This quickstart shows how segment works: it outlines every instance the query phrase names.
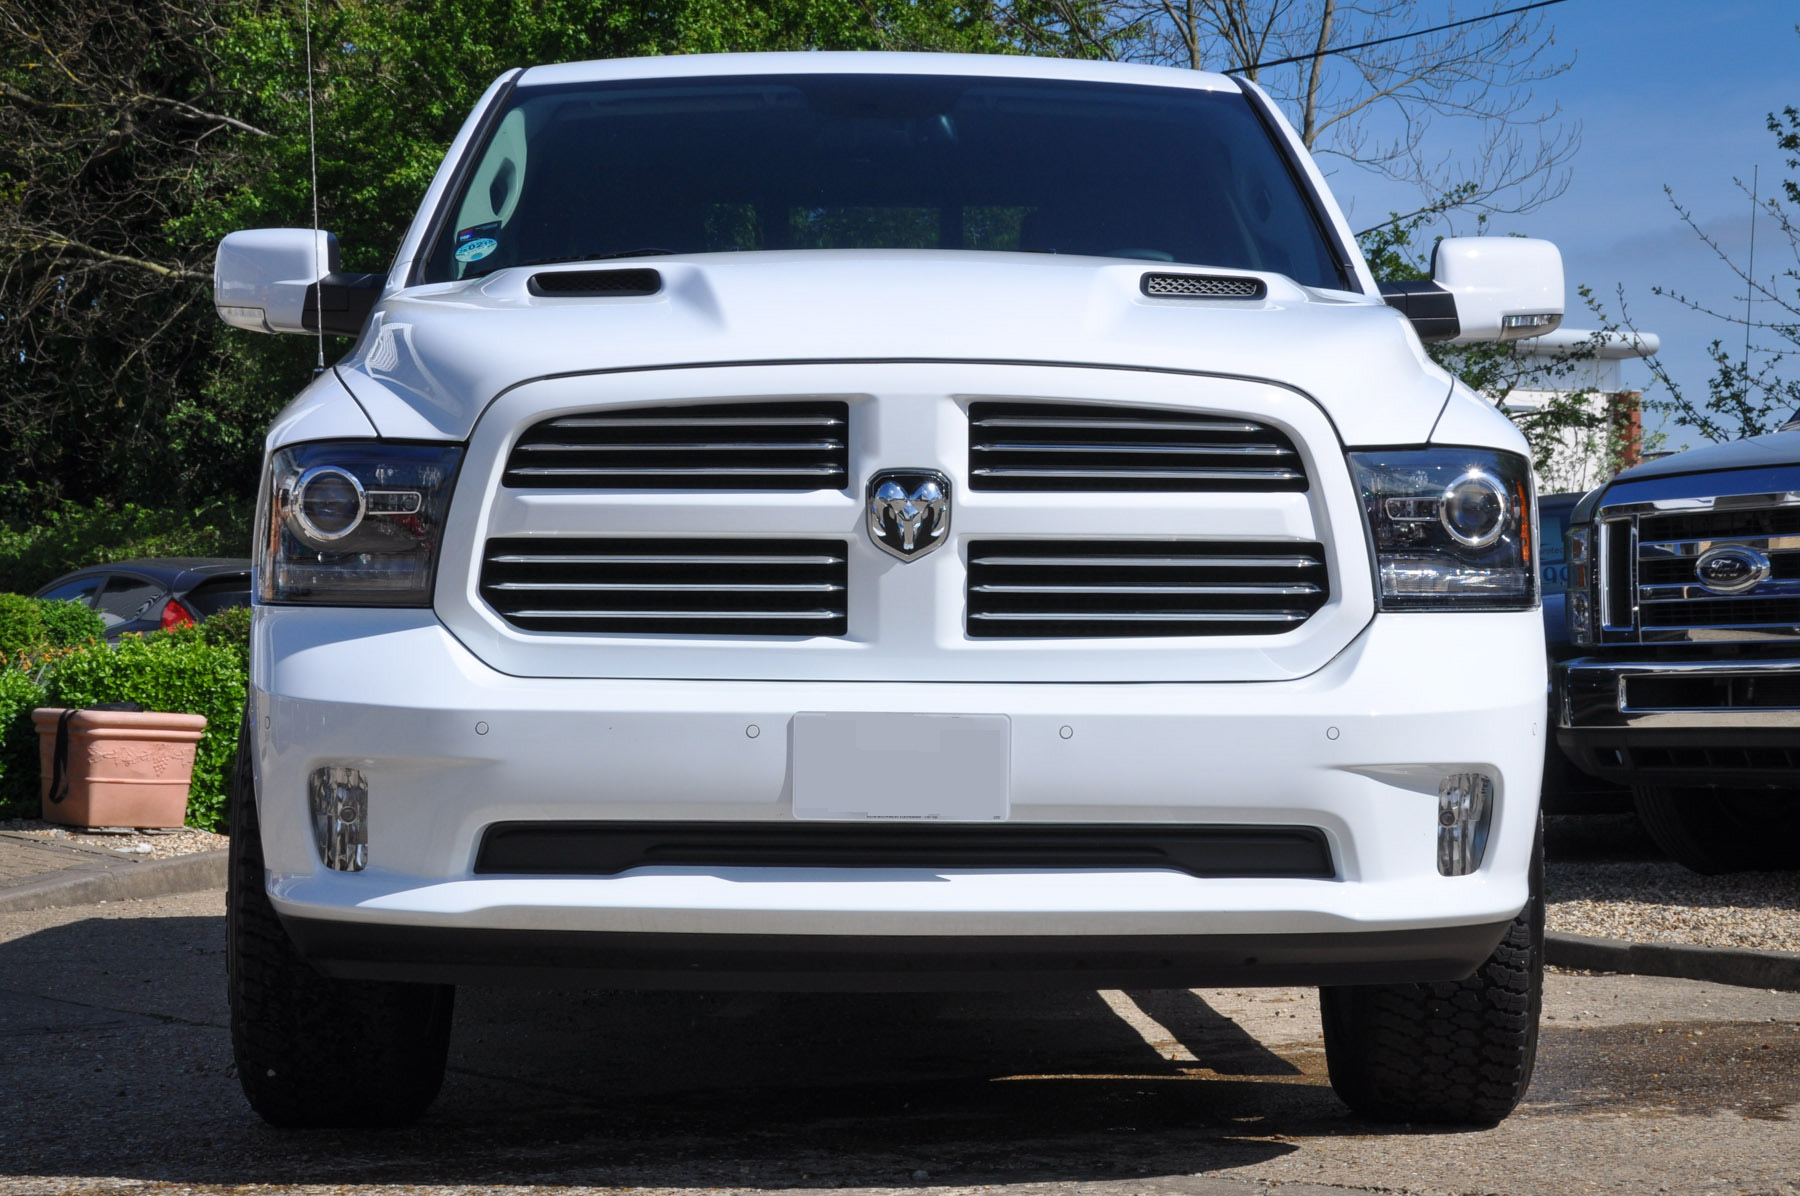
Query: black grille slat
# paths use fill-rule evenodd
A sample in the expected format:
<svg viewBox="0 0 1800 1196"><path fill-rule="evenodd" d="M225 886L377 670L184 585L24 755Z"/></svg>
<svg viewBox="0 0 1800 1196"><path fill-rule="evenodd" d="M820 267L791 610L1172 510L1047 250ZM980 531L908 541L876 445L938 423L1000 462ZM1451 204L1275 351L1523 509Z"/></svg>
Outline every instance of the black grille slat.
<svg viewBox="0 0 1800 1196"><path fill-rule="evenodd" d="M479 588L484 600L510 624L527 631L632 634L820 636L844 635L847 625L847 547L839 540L658 539L513 537L488 541Z"/></svg>
<svg viewBox="0 0 1800 1196"><path fill-rule="evenodd" d="M1315 543L1142 540L1138 541L973 541L968 548L967 632L972 637L1099 638L1103 637L1279 634L1304 624L1330 597L1322 546Z"/></svg>
<svg viewBox="0 0 1800 1196"><path fill-rule="evenodd" d="M848 484L848 405L841 400L752 402L623 409L557 417L528 428L511 451L503 479L507 486L520 488L626 489L843 490Z"/></svg>
<svg viewBox="0 0 1800 1196"><path fill-rule="evenodd" d="M981 401L970 405L970 487L976 490L1138 492L1246 492L1303 491L1308 487L1303 463L1292 441L1277 429L1256 421L1175 410L1072 403Z"/></svg>
<svg viewBox="0 0 1800 1196"><path fill-rule="evenodd" d="M1800 533L1800 506L1758 508L1730 508L1641 516L1640 535L1646 541L1720 539Z"/></svg>

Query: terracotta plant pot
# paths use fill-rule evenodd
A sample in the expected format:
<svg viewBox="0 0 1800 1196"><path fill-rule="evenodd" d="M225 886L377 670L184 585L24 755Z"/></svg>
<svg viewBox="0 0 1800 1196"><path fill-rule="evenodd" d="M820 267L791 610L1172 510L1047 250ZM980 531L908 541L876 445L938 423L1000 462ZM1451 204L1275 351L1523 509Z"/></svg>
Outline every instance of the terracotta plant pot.
<svg viewBox="0 0 1800 1196"><path fill-rule="evenodd" d="M128 711L78 710L68 722L67 794L59 803L50 800L55 746L62 708L39 708L32 712L40 743L42 818L71 826L174 827L183 826L196 748L207 721L200 715Z"/></svg>

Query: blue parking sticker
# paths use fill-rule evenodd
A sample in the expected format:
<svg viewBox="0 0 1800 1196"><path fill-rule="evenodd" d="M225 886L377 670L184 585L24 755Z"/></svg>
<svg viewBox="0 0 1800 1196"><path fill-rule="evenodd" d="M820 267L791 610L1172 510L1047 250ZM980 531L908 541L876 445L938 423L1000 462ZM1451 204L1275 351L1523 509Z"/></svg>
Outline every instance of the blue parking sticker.
<svg viewBox="0 0 1800 1196"><path fill-rule="evenodd" d="M480 260L493 253L498 247L497 241L492 238L477 238L457 247L453 255L457 261L467 263Z"/></svg>

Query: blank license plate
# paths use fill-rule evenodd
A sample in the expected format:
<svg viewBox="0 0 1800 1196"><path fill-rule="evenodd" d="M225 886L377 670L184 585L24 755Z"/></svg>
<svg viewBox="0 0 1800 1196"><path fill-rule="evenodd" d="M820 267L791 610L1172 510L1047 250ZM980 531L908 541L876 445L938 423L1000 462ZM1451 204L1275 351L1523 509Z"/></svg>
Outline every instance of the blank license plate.
<svg viewBox="0 0 1800 1196"><path fill-rule="evenodd" d="M792 719L793 801L795 818L822 820L889 819L908 820L987 821L1007 819L1010 806L1010 719L1003 715L800 712Z"/></svg>

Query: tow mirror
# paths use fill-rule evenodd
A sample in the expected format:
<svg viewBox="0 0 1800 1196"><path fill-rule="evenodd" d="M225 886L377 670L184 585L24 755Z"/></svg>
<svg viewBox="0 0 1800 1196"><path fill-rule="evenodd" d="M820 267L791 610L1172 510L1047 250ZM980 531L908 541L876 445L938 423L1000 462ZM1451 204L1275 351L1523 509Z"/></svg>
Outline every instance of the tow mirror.
<svg viewBox="0 0 1800 1196"><path fill-rule="evenodd" d="M1553 243L1542 240L1506 237L1446 238L1433 250L1432 279L1380 285L1385 301L1408 316L1422 340L1466 344L1502 342L1543 335L1558 328L1564 315L1564 278L1560 253Z"/></svg>
<svg viewBox="0 0 1800 1196"><path fill-rule="evenodd" d="M221 319L234 327L263 332L313 333L319 330L341 335L358 336L386 281L385 275L340 273L337 239L328 232L286 228L238 231L225 237L217 248L214 273L215 307Z"/></svg>

